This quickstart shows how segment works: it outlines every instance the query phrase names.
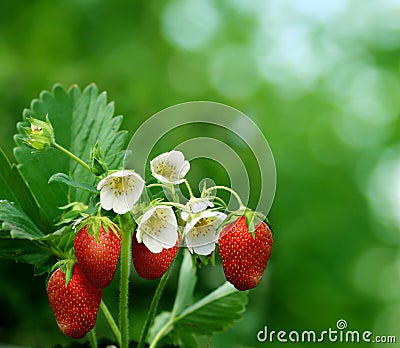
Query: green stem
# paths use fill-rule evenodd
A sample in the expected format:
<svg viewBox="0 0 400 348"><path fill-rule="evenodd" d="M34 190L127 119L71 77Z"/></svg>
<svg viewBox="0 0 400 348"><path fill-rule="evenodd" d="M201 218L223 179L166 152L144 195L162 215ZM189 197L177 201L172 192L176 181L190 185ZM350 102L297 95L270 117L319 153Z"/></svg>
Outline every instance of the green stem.
<svg viewBox="0 0 400 348"><path fill-rule="evenodd" d="M90 346L92 348L96 348L98 347L97 342L96 335L94 327L89 333L88 338L89 338Z"/></svg>
<svg viewBox="0 0 400 348"><path fill-rule="evenodd" d="M245 210L246 208L243 203L241 199L237 193L233 190L230 188L223 186L214 186L209 188L204 192L207 193L213 191L213 190L222 189L229 192L235 197L239 204L239 210Z"/></svg>
<svg viewBox="0 0 400 348"><path fill-rule="evenodd" d="M131 246L132 238L133 222L129 212L124 215L119 215L120 221L120 227L122 236L121 247L121 262L120 297L120 324L121 340L121 344L120 348L129 348L129 318L128 314L129 294L129 280L131 260Z"/></svg>
<svg viewBox="0 0 400 348"><path fill-rule="evenodd" d="M103 314L106 319L117 342L119 347L121 347L121 334L119 329L114 319L104 301L102 300L100 304L100 309L102 310Z"/></svg>
<svg viewBox="0 0 400 348"><path fill-rule="evenodd" d="M91 172L91 170L90 166L72 153L54 141L52 141L51 145L68 156L84 167L89 171Z"/></svg>
<svg viewBox="0 0 400 348"><path fill-rule="evenodd" d="M155 183L154 183L147 186L147 188L158 187L162 187L162 188L167 190L171 193L172 199L175 202L179 202L179 198L177 194L176 193L174 185L174 184Z"/></svg>
<svg viewBox="0 0 400 348"><path fill-rule="evenodd" d="M168 206L172 206L188 212L190 212L190 210L184 205L179 203L173 202L163 202L160 204Z"/></svg>
<svg viewBox="0 0 400 348"><path fill-rule="evenodd" d="M157 345L160 339L165 336L165 335L171 327L172 326L174 321L172 319L168 321L157 334L150 345L150 347L148 348L155 348Z"/></svg>
<svg viewBox="0 0 400 348"><path fill-rule="evenodd" d="M214 197L214 201L218 201L224 208L225 209L227 209L227 206L225 202L220 197L216 196Z"/></svg>
<svg viewBox="0 0 400 348"><path fill-rule="evenodd" d="M59 259L65 259L69 257L63 253L54 242L50 241L42 242L44 241L35 241L34 239L33 243L49 252L55 256Z"/></svg>
<svg viewBox="0 0 400 348"><path fill-rule="evenodd" d="M166 188L164 187L166 186L160 183L153 183L155 184L151 184L147 185L147 188L158 187Z"/></svg>
<svg viewBox="0 0 400 348"><path fill-rule="evenodd" d="M171 188L170 189L171 194L174 202L180 203L179 202L179 198L177 194L175 189L174 184L169 184L167 187Z"/></svg>
<svg viewBox="0 0 400 348"><path fill-rule="evenodd" d="M190 197L190 198L194 198L194 196L191 188L187 180L185 178L184 182L188 190Z"/></svg>
<svg viewBox="0 0 400 348"><path fill-rule="evenodd" d="M162 277L159 282L151 303L147 316L145 323L143 327L139 342L137 348L142 348L144 347L146 338L151 324L154 318L155 313L157 309L159 301L163 292L166 283L169 277L169 273L172 266L172 263L166 272Z"/></svg>

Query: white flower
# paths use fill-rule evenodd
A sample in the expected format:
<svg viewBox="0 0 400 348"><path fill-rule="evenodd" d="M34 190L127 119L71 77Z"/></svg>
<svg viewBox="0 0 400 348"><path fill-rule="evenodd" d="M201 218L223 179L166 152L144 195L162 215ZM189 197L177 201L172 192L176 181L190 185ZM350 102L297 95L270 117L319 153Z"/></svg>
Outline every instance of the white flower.
<svg viewBox="0 0 400 348"><path fill-rule="evenodd" d="M203 211L209 207L214 207L213 203L211 201L197 198L191 199L191 200L187 202L185 206L187 210L187 211L183 210L181 213L181 217L184 221L188 221L189 217L194 214L199 213Z"/></svg>
<svg viewBox="0 0 400 348"><path fill-rule="evenodd" d="M196 254L203 255L208 255L215 250L215 244L218 239L218 235L217 230L218 228L226 218L226 215L222 213L209 210L205 210L196 217L194 218L185 226L184 233L186 240L186 245L192 254L194 251Z"/></svg>
<svg viewBox="0 0 400 348"><path fill-rule="evenodd" d="M138 200L143 190L145 182L138 174L131 170L122 170L114 173L101 180L97 185L97 189L100 190L100 202L103 209L108 210L112 210L118 214L123 214L131 210L133 206Z"/></svg>
<svg viewBox="0 0 400 348"><path fill-rule="evenodd" d="M164 249L162 248L168 249L174 246L178 239L178 230L177 221L173 209L169 206L159 205L149 209L143 216L139 224L136 236L137 240L139 243L143 242L150 251L154 253L159 253Z"/></svg>
<svg viewBox="0 0 400 348"><path fill-rule="evenodd" d="M152 173L155 178L164 183L178 184L183 182L186 175L190 168L190 163L184 159L184 155L179 151L170 151L162 154L153 159L150 163Z"/></svg>

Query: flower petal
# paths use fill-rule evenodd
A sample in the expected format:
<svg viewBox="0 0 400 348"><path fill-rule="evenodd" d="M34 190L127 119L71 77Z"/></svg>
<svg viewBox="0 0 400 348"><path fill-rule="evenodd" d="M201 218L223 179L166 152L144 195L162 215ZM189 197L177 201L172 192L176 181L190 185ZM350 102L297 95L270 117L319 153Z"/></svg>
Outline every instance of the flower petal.
<svg viewBox="0 0 400 348"><path fill-rule="evenodd" d="M215 244L214 242L210 242L208 243L204 243L204 244L193 247L193 251L197 254L206 256L212 253L215 249Z"/></svg>
<svg viewBox="0 0 400 348"><path fill-rule="evenodd" d="M215 248L215 244L218 239L218 233L216 233L218 227L219 227L226 217L224 213L209 211L204 211L198 216L188 223L184 230L184 234L186 238L186 245L191 252L195 252L200 255L207 255L212 252Z"/></svg>
<svg viewBox="0 0 400 348"><path fill-rule="evenodd" d="M142 241L142 237L141 233L137 230L136 234L136 238L138 243L142 243L143 239Z"/></svg>
<svg viewBox="0 0 400 348"><path fill-rule="evenodd" d="M215 233L215 227L208 225L210 226L196 227L192 228L190 232L186 236L186 240L187 246L194 250L195 253L202 255L207 255L215 249L215 244L218 238L216 238Z"/></svg>
<svg viewBox="0 0 400 348"><path fill-rule="evenodd" d="M123 183L125 195L127 196L126 200L130 206L130 210L140 197L143 191L145 183L143 179L137 174L135 173L131 173L130 175L123 178Z"/></svg>
<svg viewBox="0 0 400 348"><path fill-rule="evenodd" d="M123 169L124 170L120 170L113 173L108 176L111 177L116 177L114 178L123 177L129 175L133 173L135 173L135 172L131 170L127 170Z"/></svg>
<svg viewBox="0 0 400 348"><path fill-rule="evenodd" d="M143 242L150 251L154 253L160 253L163 249L162 245L155 239L152 236L148 234L144 234L143 237Z"/></svg>
<svg viewBox="0 0 400 348"><path fill-rule="evenodd" d="M167 249L171 248L175 245L178 238L177 226L174 227L166 229L163 232L159 237L160 245L161 243L163 247Z"/></svg>
<svg viewBox="0 0 400 348"><path fill-rule="evenodd" d="M100 199L101 205L105 210L109 210L113 209L116 214L123 214L129 211L137 201L139 199L144 187L144 181L138 174L131 170L120 170L109 175L98 183L97 188L100 189Z"/></svg>
<svg viewBox="0 0 400 348"><path fill-rule="evenodd" d="M149 209L143 216L138 227L138 241L142 240L149 249L153 252L153 250L159 250L164 248L168 249L174 246L179 237L176 217L171 207L162 205Z"/></svg>
<svg viewBox="0 0 400 348"><path fill-rule="evenodd" d="M183 211L182 209L181 214L181 216L182 220L187 221L189 218L189 213L187 211Z"/></svg>
<svg viewBox="0 0 400 348"><path fill-rule="evenodd" d="M185 160L181 166L178 172L178 177L181 178L185 177L188 172L190 169L190 165L189 161Z"/></svg>
<svg viewBox="0 0 400 348"><path fill-rule="evenodd" d="M173 165L175 165L180 168L185 160L184 161L184 156L182 152L174 150L173 150L169 152L167 157L167 161Z"/></svg>
<svg viewBox="0 0 400 348"><path fill-rule="evenodd" d="M99 182L97 186L97 190L101 190L104 186L109 180L109 177L105 177L107 178L104 178Z"/></svg>
<svg viewBox="0 0 400 348"><path fill-rule="evenodd" d="M113 207L115 196L113 190L106 186L102 188L100 192L100 199L101 207L106 210L111 210Z"/></svg>
<svg viewBox="0 0 400 348"><path fill-rule="evenodd" d="M127 202L126 197L125 195L121 195L120 197L115 197L114 200L113 207L113 211L118 214L124 214L128 212L132 207L129 206Z"/></svg>
<svg viewBox="0 0 400 348"><path fill-rule="evenodd" d="M213 203L208 200L200 200L198 201L193 201L191 204L191 210L193 213L197 213L202 211L208 208L208 207L212 207L214 206Z"/></svg>
<svg viewBox="0 0 400 348"><path fill-rule="evenodd" d="M156 157L152 160L150 162L151 171L154 176L160 176L162 175L158 174L162 172L162 167L168 156L168 153L163 153Z"/></svg>
<svg viewBox="0 0 400 348"><path fill-rule="evenodd" d="M188 220L190 216L191 215L199 213L203 211L209 207L213 207L214 206L212 202L203 198L192 198L191 200L186 203L185 207L186 207L188 211L182 210L181 213L181 217L184 221L188 221Z"/></svg>
<svg viewBox="0 0 400 348"><path fill-rule="evenodd" d="M190 168L190 163L184 160L184 156L182 152L174 150L160 155L153 159L150 163L152 175L156 178L161 182L177 184L183 182L183 178L186 174Z"/></svg>

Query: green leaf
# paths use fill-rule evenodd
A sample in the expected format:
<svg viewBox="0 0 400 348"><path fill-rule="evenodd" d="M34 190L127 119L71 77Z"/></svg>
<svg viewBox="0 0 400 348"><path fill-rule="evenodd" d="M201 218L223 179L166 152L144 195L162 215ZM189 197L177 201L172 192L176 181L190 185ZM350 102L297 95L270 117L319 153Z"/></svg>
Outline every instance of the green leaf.
<svg viewBox="0 0 400 348"><path fill-rule="evenodd" d="M63 225L70 224L75 220L81 218L82 214L87 212L87 211L89 207L86 205L80 202L73 202L65 206L58 208L63 212L62 214L55 225L58 226Z"/></svg>
<svg viewBox="0 0 400 348"><path fill-rule="evenodd" d="M35 275L39 275L44 273L48 271L51 267L54 262L54 258L48 252L32 242L26 239L20 239L0 238L0 258L5 258L12 259L18 262L23 262L31 264L35 266Z"/></svg>
<svg viewBox="0 0 400 348"><path fill-rule="evenodd" d="M67 174L63 173L56 173L49 178L48 183L52 183L56 182L64 184L68 186L73 187L78 189L82 189L92 193L97 194L100 192L97 190L92 186L84 183L80 183L75 181L68 176Z"/></svg>
<svg viewBox="0 0 400 348"><path fill-rule="evenodd" d="M230 283L226 282L221 286L198 302L184 310L174 321L174 325L184 332L191 332L202 335L210 335L215 332L224 330L232 325L241 318L247 303L247 292L242 292L235 289Z"/></svg>
<svg viewBox="0 0 400 348"><path fill-rule="evenodd" d="M196 269L193 265L192 256L189 251L185 248L183 260L181 266L179 277L177 292L173 309L172 313L181 313L185 307L193 303L193 295L195 287L197 280Z"/></svg>
<svg viewBox="0 0 400 348"><path fill-rule="evenodd" d="M198 347L199 345L195 337L196 336L189 332L179 331L179 336L177 335L174 336L173 344L179 347L186 348Z"/></svg>
<svg viewBox="0 0 400 348"><path fill-rule="evenodd" d="M167 328L164 333L164 336L168 334L171 330L173 326L169 326L169 322L171 318L171 312L164 311L157 315L153 322L148 335L148 339L151 343L157 335L163 328Z"/></svg>
<svg viewBox="0 0 400 348"><path fill-rule="evenodd" d="M50 148L45 151L33 151L22 142L23 128L29 126L28 117L44 120L47 113L54 128L56 142L87 163L90 164L90 152L98 140L108 168L119 168L122 164L124 152L122 150L124 146L127 133L119 130L122 120L122 116L114 117L114 106L112 102L107 104L106 93L99 94L96 86L92 83L83 92L76 86L71 87L68 91L59 85L55 85L52 92L45 91L41 93L39 99L33 100L29 109L25 109L23 115L24 121L19 123L17 127L19 131L15 138L17 146L14 150L15 157L20 164L20 170L30 186L38 202L50 221L54 221L60 214L58 207L66 205L74 201L82 202L88 205L91 193L57 183L48 184L49 178L56 173L66 173L75 182L84 182L94 187L98 179L86 169L56 149Z"/></svg>
<svg viewBox="0 0 400 348"><path fill-rule="evenodd" d="M13 238L24 239L28 239L32 240L40 238L44 235L26 214L19 208L16 205L5 200L0 200L0 221L3 222L1 229L6 231L10 231L10 236Z"/></svg>
<svg viewBox="0 0 400 348"><path fill-rule="evenodd" d="M46 230L46 226L50 224L47 220L43 212L39 207L29 187L25 181L17 167L10 162L2 150L0 148L0 199L14 202L22 208L26 214L30 216L37 226L39 226L42 230Z"/></svg>

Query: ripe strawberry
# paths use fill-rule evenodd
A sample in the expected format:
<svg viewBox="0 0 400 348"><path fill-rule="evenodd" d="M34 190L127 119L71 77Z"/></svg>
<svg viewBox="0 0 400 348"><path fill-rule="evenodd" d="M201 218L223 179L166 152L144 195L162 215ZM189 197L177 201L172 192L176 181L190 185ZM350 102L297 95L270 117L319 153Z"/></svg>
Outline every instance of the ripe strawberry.
<svg viewBox="0 0 400 348"><path fill-rule="evenodd" d="M164 249L159 253L154 253L149 250L144 243L138 243L135 237L133 237L132 246L132 256L133 262L135 269L139 275L143 278L150 280L159 278L167 271L176 255L178 251L179 247L180 240L179 236L176 243L173 247L168 249Z"/></svg>
<svg viewBox="0 0 400 348"><path fill-rule="evenodd" d="M75 263L72 277L66 286L66 276L59 267L50 277L47 287L47 292L50 305L53 311L58 325L61 331L66 335L73 338L81 338L91 331L95 324L101 299L101 289L95 289L88 281L85 277L79 265Z"/></svg>
<svg viewBox="0 0 400 348"><path fill-rule="evenodd" d="M255 237L249 232L245 216L241 216L232 223L224 226L221 231L219 239L219 250L226 279L231 283L239 290L246 290L256 287L261 280L272 250L273 240L272 234L267 224L262 221L255 228Z"/></svg>
<svg viewBox="0 0 400 348"><path fill-rule="evenodd" d="M74 241L74 248L77 260L81 267L83 272L90 283L96 288L106 288L111 282L115 273L120 253L121 243L121 239L120 232L114 227L117 234L109 227L104 229L103 225L99 224L95 226L86 225L79 230Z"/></svg>

